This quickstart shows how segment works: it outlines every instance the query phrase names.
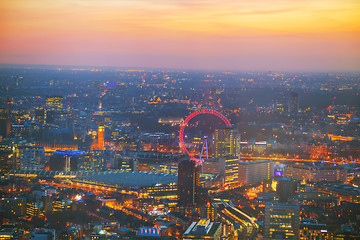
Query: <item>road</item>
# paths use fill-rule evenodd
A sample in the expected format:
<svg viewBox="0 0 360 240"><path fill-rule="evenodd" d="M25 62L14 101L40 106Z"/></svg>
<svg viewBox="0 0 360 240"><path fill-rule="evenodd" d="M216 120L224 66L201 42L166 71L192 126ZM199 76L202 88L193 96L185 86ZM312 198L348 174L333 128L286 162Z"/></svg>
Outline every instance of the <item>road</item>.
<svg viewBox="0 0 360 240"><path fill-rule="evenodd" d="M240 228L236 229L234 227L235 235L234 233L235 239L244 240L251 240L255 239L256 236L258 231L258 226L255 222L254 219L236 207L232 202L227 200L221 199L221 202L224 207L220 214L223 219L234 226L238 223L240 223Z"/></svg>

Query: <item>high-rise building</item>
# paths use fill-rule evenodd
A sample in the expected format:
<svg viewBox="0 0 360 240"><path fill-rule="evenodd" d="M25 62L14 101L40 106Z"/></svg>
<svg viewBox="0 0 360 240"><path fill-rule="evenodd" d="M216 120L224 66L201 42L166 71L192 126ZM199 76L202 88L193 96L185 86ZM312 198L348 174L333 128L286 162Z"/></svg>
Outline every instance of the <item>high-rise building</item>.
<svg viewBox="0 0 360 240"><path fill-rule="evenodd" d="M290 239L298 239L299 234L300 216L299 218L300 212L300 208L299 204L287 203L277 203L267 202L265 206L264 235L269 238Z"/></svg>
<svg viewBox="0 0 360 240"><path fill-rule="evenodd" d="M46 108L49 110L62 110L63 108L63 97L61 96L51 95L53 96L46 96Z"/></svg>
<svg viewBox="0 0 360 240"><path fill-rule="evenodd" d="M225 160L225 185L231 185L238 184L239 182L239 159L236 157L226 157ZM220 163L223 157L222 158L221 156L219 161Z"/></svg>
<svg viewBox="0 0 360 240"><path fill-rule="evenodd" d="M99 150L103 150L105 149L104 146L104 126L99 126L98 129L98 146Z"/></svg>
<svg viewBox="0 0 360 240"><path fill-rule="evenodd" d="M273 177L274 173L274 165L272 161L268 160L256 160L258 161L244 162L240 162L239 165L239 184L245 185L246 184L258 183L263 181L265 180L269 180Z"/></svg>
<svg viewBox="0 0 360 240"><path fill-rule="evenodd" d="M193 206L197 204L197 191L199 187L200 169L201 167L197 165L194 161L188 160L184 160L179 163L178 168L178 201L179 205L188 206Z"/></svg>
<svg viewBox="0 0 360 240"><path fill-rule="evenodd" d="M225 127L217 129L216 128L213 139L214 151L214 156L216 157L220 157L235 156L239 158L240 158L240 135L237 131L230 127Z"/></svg>
<svg viewBox="0 0 360 240"><path fill-rule="evenodd" d="M290 98L288 108L288 112L291 114L297 114L299 110L299 105L298 94L295 92L291 92L290 94Z"/></svg>

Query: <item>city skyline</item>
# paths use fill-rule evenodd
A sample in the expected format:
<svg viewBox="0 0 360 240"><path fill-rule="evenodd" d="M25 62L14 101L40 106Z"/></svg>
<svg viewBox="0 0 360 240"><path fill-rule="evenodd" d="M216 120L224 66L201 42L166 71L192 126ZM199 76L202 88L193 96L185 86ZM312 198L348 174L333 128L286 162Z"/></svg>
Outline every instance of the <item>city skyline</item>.
<svg viewBox="0 0 360 240"><path fill-rule="evenodd" d="M253 2L211 1L184 1L180 2L154 1L70 1L32 1L17 0L2 2L0 6L2 13L0 28L0 63L21 64L70 65L88 65L130 67L147 67L220 70L263 70L286 71L359 71L360 56L359 45L360 27L359 14L360 5L356 0L340 1L336 0L311 2L307 1L257 1Z"/></svg>
<svg viewBox="0 0 360 240"><path fill-rule="evenodd" d="M0 190L0 231L2 238L24 240L48 237L54 240L85 239L94 240L117 239L181 239L248 240L277 238L293 240L298 239L360 239L360 223L358 219L360 212L360 116L359 73L307 73L186 71L92 68L4 65L0 70Z"/></svg>

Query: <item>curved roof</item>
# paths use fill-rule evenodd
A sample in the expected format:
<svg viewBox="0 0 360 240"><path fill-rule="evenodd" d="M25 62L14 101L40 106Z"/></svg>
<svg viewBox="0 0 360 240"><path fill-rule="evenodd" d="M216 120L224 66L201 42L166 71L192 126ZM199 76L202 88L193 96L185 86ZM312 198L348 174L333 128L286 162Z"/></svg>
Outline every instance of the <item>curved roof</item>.
<svg viewBox="0 0 360 240"><path fill-rule="evenodd" d="M177 184L177 175L162 174L156 173L135 172L125 171L115 171L113 172L108 172L108 174L92 175L79 177L79 179L83 180L101 182L105 184L110 184L127 186L136 187L145 187L154 186L158 184L168 185L169 184Z"/></svg>

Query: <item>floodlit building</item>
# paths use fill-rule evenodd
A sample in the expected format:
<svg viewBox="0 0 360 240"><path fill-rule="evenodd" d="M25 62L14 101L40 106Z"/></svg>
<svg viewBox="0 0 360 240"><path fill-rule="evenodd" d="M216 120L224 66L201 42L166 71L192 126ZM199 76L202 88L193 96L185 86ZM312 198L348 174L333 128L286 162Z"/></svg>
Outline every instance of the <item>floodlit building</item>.
<svg viewBox="0 0 360 240"><path fill-rule="evenodd" d="M105 130L104 126L99 126L98 129L98 148L99 150L103 150L105 149L104 144L104 130Z"/></svg>
<svg viewBox="0 0 360 240"><path fill-rule="evenodd" d="M238 184L239 180L239 159L236 157L226 157L225 160L225 185L231 185ZM221 162L221 158L220 157L219 162Z"/></svg>

